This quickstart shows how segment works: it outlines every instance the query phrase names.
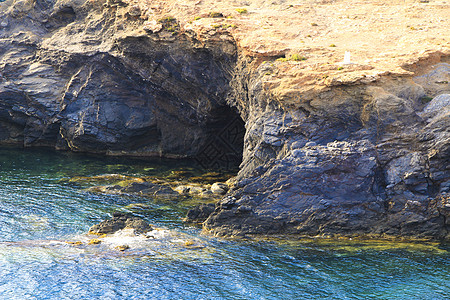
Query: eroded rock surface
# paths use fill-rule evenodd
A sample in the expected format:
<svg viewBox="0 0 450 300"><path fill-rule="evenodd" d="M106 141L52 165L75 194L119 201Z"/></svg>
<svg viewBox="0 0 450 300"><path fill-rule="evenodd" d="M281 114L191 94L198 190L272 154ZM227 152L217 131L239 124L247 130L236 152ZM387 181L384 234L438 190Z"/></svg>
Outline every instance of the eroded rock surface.
<svg viewBox="0 0 450 300"><path fill-rule="evenodd" d="M95 225L90 228L89 233L96 234L112 234L120 230L127 229L132 229L137 234L141 233L145 233L151 231L152 227L146 222L142 219L125 213L115 212L111 219L105 220L100 223Z"/></svg>
<svg viewBox="0 0 450 300"><path fill-rule="evenodd" d="M297 4L274 1L253 0L240 3L228 1L106 1L61 0L55 1L8 0L0 4L0 144L39 146L116 155L200 156L209 167L240 160L239 147L243 146L241 167L233 186L215 208L200 208L190 216L202 219L210 213L204 224L205 229L220 235L271 234L321 235L362 235L449 238L450 140L449 100L450 62L448 21L449 5L440 1L393 1L387 5L382 1L303 1ZM132 191L154 190L149 184L137 182L126 188ZM343 64L343 54L351 51L351 64ZM245 122L245 138L239 124ZM222 130L237 124L228 133Z"/></svg>
<svg viewBox="0 0 450 300"><path fill-rule="evenodd" d="M285 108L268 101L265 106L254 108L247 118L249 126L247 133L243 167L231 192L216 205L215 212L205 221L205 227L216 234L233 235L270 233L328 235L345 235L372 234L378 236L398 236L448 238L450 198L450 118L448 101L450 94L443 93L428 99L427 86L415 83L415 78L384 78L370 84L337 87L311 100L297 103L296 107ZM250 80L249 93L255 98L271 99L260 87L257 76ZM448 78L450 71L448 63L439 63L434 68L443 70L441 76Z"/></svg>
<svg viewBox="0 0 450 300"><path fill-rule="evenodd" d="M50 146L58 149L119 155L191 156L197 154L223 124L228 122L230 114L238 116L226 106L226 96L230 89L228 84L237 54L236 46L231 42L229 48L212 46L213 41L201 42L188 34L181 34L175 39L171 32L166 38L145 34L142 22L127 13L128 9L125 3L113 8L105 8L102 1L31 1L25 0L0 3L2 19L9 24L0 30L0 96L1 102L0 143L30 146Z"/></svg>

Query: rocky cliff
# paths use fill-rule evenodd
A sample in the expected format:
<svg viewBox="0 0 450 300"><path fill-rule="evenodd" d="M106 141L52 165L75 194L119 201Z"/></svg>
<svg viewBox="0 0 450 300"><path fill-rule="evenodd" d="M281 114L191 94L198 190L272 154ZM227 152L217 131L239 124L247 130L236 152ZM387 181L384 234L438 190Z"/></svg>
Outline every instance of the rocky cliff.
<svg viewBox="0 0 450 300"><path fill-rule="evenodd" d="M8 0L0 4L0 143L27 146L41 146L114 155L162 156L171 157L198 156L210 167L242 161L239 174L231 183L232 187L204 222L204 228L218 235L266 234L403 236L450 239L450 58L448 24L449 6L443 1L393 1L388 6L381 1L303 1L291 4L284 1L216 1L46 0ZM345 51L350 51L350 60L343 61Z"/></svg>

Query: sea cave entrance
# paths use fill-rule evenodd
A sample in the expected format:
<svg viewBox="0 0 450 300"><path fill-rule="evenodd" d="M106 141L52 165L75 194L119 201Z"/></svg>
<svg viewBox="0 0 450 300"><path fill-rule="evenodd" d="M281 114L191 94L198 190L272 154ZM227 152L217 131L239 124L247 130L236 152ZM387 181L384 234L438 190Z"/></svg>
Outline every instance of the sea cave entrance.
<svg viewBox="0 0 450 300"><path fill-rule="evenodd" d="M211 116L206 124L207 138L205 142L199 151L195 158L203 168L215 170L237 170L242 161L245 131L245 124L235 108L228 106L221 106L211 112Z"/></svg>

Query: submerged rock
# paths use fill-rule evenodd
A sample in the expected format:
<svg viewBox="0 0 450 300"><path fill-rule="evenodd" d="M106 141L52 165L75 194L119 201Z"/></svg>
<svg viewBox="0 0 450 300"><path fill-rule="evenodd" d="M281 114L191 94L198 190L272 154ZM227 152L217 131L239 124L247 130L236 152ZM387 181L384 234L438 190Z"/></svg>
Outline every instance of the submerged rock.
<svg viewBox="0 0 450 300"><path fill-rule="evenodd" d="M134 180L129 180L125 182L119 182L118 184L99 186L94 186L87 189L88 191L97 193L116 194L137 194L152 197L158 199L174 199L180 197L180 193L179 193L166 184L160 184L149 182L142 180L138 181Z"/></svg>
<svg viewBox="0 0 450 300"><path fill-rule="evenodd" d="M185 221L188 222L194 222L199 223L203 222L214 212L215 208L215 204L211 203L209 204L202 204L196 207L189 210L186 216Z"/></svg>
<svg viewBox="0 0 450 300"><path fill-rule="evenodd" d="M103 221L100 223L91 227L89 233L101 235L102 234L112 234L120 230L125 229L133 229L135 233L139 234L148 232L154 229L150 225L140 218L134 216L130 214L118 212L115 212L112 218L108 220Z"/></svg>
<svg viewBox="0 0 450 300"><path fill-rule="evenodd" d="M240 171L226 197L217 203L214 209L197 209L199 221L211 212L204 224L206 230L219 235L271 234L332 235L369 234L450 239L448 200L450 191L450 119L448 110L450 87L450 52L444 41L449 39L445 19L449 10L439 5L400 3L380 6L378 1L320 1L307 1L287 7L284 1L249 0L249 7L265 7L246 14L238 14L230 1L170 2L158 1L150 10L145 1L83 1L20 1L14 4L9 0L0 4L0 144L51 147L57 149L113 155L195 157L207 168L233 168L240 164ZM138 181L99 187L98 191L114 193L133 193L165 198L179 197L172 187ZM346 6L357 6L360 35L348 37ZM207 11L218 5L223 9L221 21L239 24L215 24L217 18L194 19L192 12ZM97 232L122 230L128 226L119 218L96 228ZM189 180L210 184L227 180L212 173ZM342 64L342 51L348 47L352 49L352 64ZM433 26L423 26L421 18L410 19L415 13L433 21ZM290 25L297 26L309 35L300 40ZM381 22L371 14L374 9L385 16L396 15ZM366 46L366 40L383 40L388 41L371 48ZM311 22L298 22L299 17L313 21L321 33L310 28ZM331 37L339 41L331 47L323 47ZM221 195L226 189L215 185L214 190ZM405 28L406 19L417 27ZM269 18L275 20L266 26L260 26ZM180 189L183 195L191 191Z"/></svg>

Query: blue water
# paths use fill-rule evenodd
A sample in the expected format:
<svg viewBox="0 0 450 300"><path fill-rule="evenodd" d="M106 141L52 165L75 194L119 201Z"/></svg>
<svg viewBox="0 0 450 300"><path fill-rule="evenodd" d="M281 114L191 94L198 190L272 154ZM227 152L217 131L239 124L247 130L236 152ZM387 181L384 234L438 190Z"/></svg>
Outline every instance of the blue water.
<svg viewBox="0 0 450 300"><path fill-rule="evenodd" d="M435 243L399 243L334 241L233 241L220 239L201 234L200 229L183 224L182 219L188 207L177 201L164 202L133 196L101 195L85 192L85 186L69 183L67 178L114 173L141 176L164 176L178 169L202 172L190 162L150 161L117 159L33 150L0 149L0 299L450 299L450 245ZM114 255L84 252L70 247L55 248L50 245L31 246L35 241L72 240L88 231L89 227L110 216L113 211L126 210L134 203L146 203L145 209L128 210L154 224L201 239L208 247L187 253L177 250L157 255Z"/></svg>

